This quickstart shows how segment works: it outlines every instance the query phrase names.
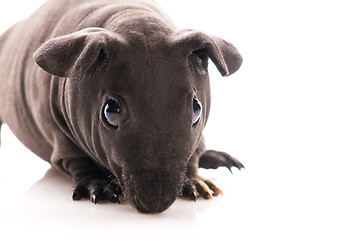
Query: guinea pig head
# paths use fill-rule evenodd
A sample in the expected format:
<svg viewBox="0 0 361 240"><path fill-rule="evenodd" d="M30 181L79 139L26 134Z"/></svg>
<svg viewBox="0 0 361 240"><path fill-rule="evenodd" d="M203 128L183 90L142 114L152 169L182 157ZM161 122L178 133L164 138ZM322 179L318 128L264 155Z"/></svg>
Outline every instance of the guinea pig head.
<svg viewBox="0 0 361 240"><path fill-rule="evenodd" d="M88 28L74 33L49 40L42 45L33 56L39 66L52 75L65 79L61 100L62 113L74 138L82 149L96 162L113 173L117 178L126 198L141 212L161 212L168 208L180 193L186 176L188 161L197 148L208 117L210 106L210 91L207 67L209 58L214 62L222 75L226 76L231 74L239 68L242 62L241 56L233 45L222 39L192 30L185 30L174 33L147 35L135 32L127 34L119 34L100 28Z"/></svg>

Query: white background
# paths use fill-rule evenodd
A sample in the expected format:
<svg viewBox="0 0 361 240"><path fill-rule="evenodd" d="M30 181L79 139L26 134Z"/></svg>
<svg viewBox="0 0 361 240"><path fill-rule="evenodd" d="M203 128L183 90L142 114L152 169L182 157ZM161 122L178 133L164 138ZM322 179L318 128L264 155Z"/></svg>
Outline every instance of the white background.
<svg viewBox="0 0 361 240"><path fill-rule="evenodd" d="M246 170L231 175L225 169L202 171L203 175L215 180L225 196L215 197L212 201L200 200L195 202L179 199L165 213L149 215L137 213L127 202L120 205L105 203L94 205L87 201L72 202L71 197L72 182L48 168L48 164L37 158L19 143L6 126L2 128L2 145L0 153L0 238L8 234L12 237L63 238L74 239L81 236L97 239L101 237L116 239L153 237L162 238L208 239L214 236L235 239L361 239L361 213L361 70L361 16L358 1L345 0L333 1L310 0L296 1L241 0L203 1L188 0L176 1L157 0L180 28L195 28L227 39L237 46L244 58L244 63L239 72L228 78L222 78L210 63L210 70L212 81L212 111L205 134L209 148L227 151L238 158L246 166ZM27 16L43 2L42 0L17 0L7 1L1 0L0 11L0 32Z"/></svg>

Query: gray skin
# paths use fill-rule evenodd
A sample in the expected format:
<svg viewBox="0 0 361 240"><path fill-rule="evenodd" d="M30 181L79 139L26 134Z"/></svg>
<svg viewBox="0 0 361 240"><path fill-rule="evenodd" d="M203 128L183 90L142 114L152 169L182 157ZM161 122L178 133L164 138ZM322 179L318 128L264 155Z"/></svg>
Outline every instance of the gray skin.
<svg viewBox="0 0 361 240"><path fill-rule="evenodd" d="M242 62L241 55L232 44L220 38L193 30L178 30L168 17L153 1L139 0L50 0L27 19L17 24L0 36L0 123L6 123L17 137L26 147L74 180L73 200L89 197L94 203L104 199L117 202L122 194L140 213L161 212L168 208L180 194L194 200L199 196L206 198L222 193L214 184L197 176L198 167L215 168L221 166L243 168L242 164L226 153L214 151L206 151L202 134L208 118L210 106L210 88L207 68L210 57L224 77L237 71Z"/></svg>

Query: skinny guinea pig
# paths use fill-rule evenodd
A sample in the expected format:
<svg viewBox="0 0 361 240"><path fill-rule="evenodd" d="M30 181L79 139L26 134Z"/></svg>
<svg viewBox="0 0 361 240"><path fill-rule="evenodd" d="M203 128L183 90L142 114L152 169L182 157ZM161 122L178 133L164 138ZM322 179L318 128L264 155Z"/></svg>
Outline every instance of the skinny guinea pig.
<svg viewBox="0 0 361 240"><path fill-rule="evenodd" d="M166 14L152 0L49 0L30 17L12 27L0 36L0 125L5 122L21 142L33 152L59 170L70 176L74 180L73 199L89 198L94 204L103 199L118 203L121 195L141 213L164 212L180 195L194 200L198 197L209 199L222 192L213 183L198 176L198 168L216 168L220 166L242 168L242 163L224 152L206 150L202 133L208 118L210 107L210 91L208 71L208 58L212 61L224 77L236 72L242 63L242 57L232 44L220 38L190 29L178 30Z"/></svg>

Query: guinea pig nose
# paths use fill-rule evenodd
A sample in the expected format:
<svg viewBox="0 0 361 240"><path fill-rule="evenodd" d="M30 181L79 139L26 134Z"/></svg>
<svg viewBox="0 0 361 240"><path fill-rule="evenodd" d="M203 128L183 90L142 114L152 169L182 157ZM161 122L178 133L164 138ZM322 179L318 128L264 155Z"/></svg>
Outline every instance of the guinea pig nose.
<svg viewBox="0 0 361 240"><path fill-rule="evenodd" d="M202 105L200 101L196 98L193 98L193 109L192 122L192 126L196 124L199 120L201 116L202 112Z"/></svg>

